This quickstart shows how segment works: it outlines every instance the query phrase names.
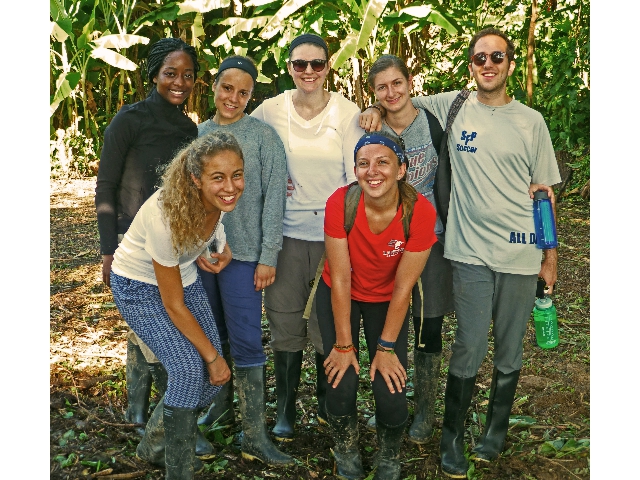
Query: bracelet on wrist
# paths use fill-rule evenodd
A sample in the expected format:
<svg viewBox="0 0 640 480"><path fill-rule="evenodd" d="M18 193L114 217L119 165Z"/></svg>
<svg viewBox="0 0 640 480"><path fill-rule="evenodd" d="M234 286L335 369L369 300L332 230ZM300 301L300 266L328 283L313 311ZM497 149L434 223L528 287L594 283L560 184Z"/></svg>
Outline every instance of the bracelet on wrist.
<svg viewBox="0 0 640 480"><path fill-rule="evenodd" d="M382 339L380 336L378 339L378 344L382 346L382 347L394 349L395 345L396 342L391 342L383 340Z"/></svg>
<svg viewBox="0 0 640 480"><path fill-rule="evenodd" d="M214 359L209 362L205 362L207 366L212 364L218 359L219 355L217 352L216 355Z"/></svg>
<svg viewBox="0 0 640 480"><path fill-rule="evenodd" d="M393 355L395 355L395 352L393 348L386 348L379 343L378 342L376 349L381 352L389 353Z"/></svg>
<svg viewBox="0 0 640 480"><path fill-rule="evenodd" d="M352 344L346 345L342 345L334 344L333 347L337 352L342 353L347 353L353 351L357 351L356 347Z"/></svg>
<svg viewBox="0 0 640 480"><path fill-rule="evenodd" d="M371 108L378 110L379 114L380 112L381 117L383 113L381 108L377 105L373 104L369 106L364 110Z"/></svg>

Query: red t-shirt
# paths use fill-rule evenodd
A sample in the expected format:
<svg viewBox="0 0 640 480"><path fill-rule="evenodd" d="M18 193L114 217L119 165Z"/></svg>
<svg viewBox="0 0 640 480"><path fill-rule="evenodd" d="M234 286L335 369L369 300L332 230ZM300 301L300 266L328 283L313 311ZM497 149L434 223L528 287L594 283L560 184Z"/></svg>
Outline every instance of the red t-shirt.
<svg viewBox="0 0 640 480"><path fill-rule="evenodd" d="M365 211L363 195L361 195L354 224L348 236L348 245L352 270L351 279L351 298L356 301L373 302L382 302L391 300L397 268L404 250L419 252L429 249L437 240L434 230L436 219L435 208L419 193L414 208L409 231L409 241L405 242L402 218L402 206L398 207L398 212L388 227L379 234L373 234L369 228ZM344 226L344 200L348 186L340 188L329 197L326 204L324 230L327 235L334 238L347 238ZM326 260L322 276L327 285L332 287L328 262Z"/></svg>

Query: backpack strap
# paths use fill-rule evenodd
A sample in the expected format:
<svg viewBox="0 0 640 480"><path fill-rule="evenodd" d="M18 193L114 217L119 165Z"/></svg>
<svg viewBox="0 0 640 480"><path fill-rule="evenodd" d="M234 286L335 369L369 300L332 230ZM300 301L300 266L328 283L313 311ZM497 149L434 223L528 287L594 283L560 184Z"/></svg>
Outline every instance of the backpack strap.
<svg viewBox="0 0 640 480"><path fill-rule="evenodd" d="M438 155L440 154L442 139L444 132L440 123L436 117L430 111L425 108L422 108L426 115L428 122L431 137L433 145Z"/></svg>
<svg viewBox="0 0 640 480"><path fill-rule="evenodd" d="M326 250L325 250L319 262L316 272L313 285L306 304L304 312L302 318L308 320L310 316L313 304L313 300L315 296L318 284L324 268L324 264L326 259Z"/></svg>
<svg viewBox="0 0 640 480"><path fill-rule="evenodd" d="M348 235L353 226L362 190L357 181L353 181L349 186L345 195L344 207L345 222L344 227L347 234ZM313 302L321 275L324 268L324 264L326 260L326 251L325 249L318 265L311 292L307 301L303 315L303 319L309 319L311 313Z"/></svg>
<svg viewBox="0 0 640 480"><path fill-rule="evenodd" d="M447 116L446 127L443 135L441 141L437 168L433 187L437 213L441 220L444 230L446 227L450 200L451 188L451 166L448 145L448 137L453 123L460 109L471 92L466 89L462 89L455 98L451 105Z"/></svg>
<svg viewBox="0 0 640 480"><path fill-rule="evenodd" d="M344 204L344 227L345 231L348 235L354 224L358 206L362 191L362 190L357 181L353 181L349 186L345 195Z"/></svg>

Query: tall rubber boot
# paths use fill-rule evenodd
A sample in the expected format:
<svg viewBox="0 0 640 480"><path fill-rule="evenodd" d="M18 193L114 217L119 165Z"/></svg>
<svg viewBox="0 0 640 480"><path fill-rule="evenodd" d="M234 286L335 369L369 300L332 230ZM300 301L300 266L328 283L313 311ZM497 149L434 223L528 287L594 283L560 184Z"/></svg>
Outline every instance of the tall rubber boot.
<svg viewBox="0 0 640 480"><path fill-rule="evenodd" d="M168 374L166 370L162 364L159 362L157 363L148 363L148 365L153 381L161 398L165 394L168 386Z"/></svg>
<svg viewBox="0 0 640 480"><path fill-rule="evenodd" d="M327 385L327 378L323 364L324 358L322 354L315 352L316 373L316 397L318 402L317 417L316 415L317 420L320 425L327 425L326 397Z"/></svg>
<svg viewBox="0 0 640 480"><path fill-rule="evenodd" d="M157 466L165 468L165 449L166 445L165 440L164 407L164 396L157 405L148 421L146 431L144 436L136 449L136 454L138 458L151 464ZM196 458L194 460L194 469L199 472L205 465Z"/></svg>
<svg viewBox="0 0 640 480"><path fill-rule="evenodd" d="M362 462L359 450L359 434L357 426L357 412L344 416L335 416L327 412L327 418L335 443L335 447L331 450L334 456L336 465L336 476L345 479L352 480L365 478L365 473L363 469Z"/></svg>
<svg viewBox="0 0 640 480"><path fill-rule="evenodd" d="M476 377L462 378L449 373L445 391L445 406L441 442L440 441L441 467L444 474L452 478L467 478L467 472L469 465L464 455L464 442L465 420L471 401Z"/></svg>
<svg viewBox="0 0 640 480"><path fill-rule="evenodd" d="M166 475L165 480L192 480L198 467L200 471L203 467L201 462L196 462L195 452L197 431L198 431L197 420L197 410L193 409L167 406L165 405L163 411L165 435L165 461Z"/></svg>
<svg viewBox="0 0 640 480"><path fill-rule="evenodd" d="M151 391L152 381L152 376L146 360L139 347L128 339L127 344L126 375L127 400L128 404L125 414L125 420L130 423L142 424L142 426L136 427L135 431L142 437L145 433L145 425L149 417L149 399Z"/></svg>
<svg viewBox="0 0 640 480"><path fill-rule="evenodd" d="M401 467L399 455L403 433L407 424L408 416L401 424L393 426L388 425L378 419L376 423L376 429L379 447L379 451L376 457L376 461L377 467L373 479L376 480L399 480Z"/></svg>
<svg viewBox="0 0 640 480"><path fill-rule="evenodd" d="M484 430L482 435L476 446L473 450L476 460L486 461L488 462L497 459L504 447L505 440L509 425L509 418L515 396L520 370L514 371L508 374L504 374L494 367Z"/></svg>
<svg viewBox="0 0 640 480"><path fill-rule="evenodd" d="M292 441L294 434L294 427L296 419L296 398L300 380L301 370L303 355L303 350L295 352L274 351L274 363L276 382L277 410L277 421L272 431L275 437L279 441Z"/></svg>
<svg viewBox="0 0 640 480"><path fill-rule="evenodd" d="M147 423L144 436L138 445L136 451L138 458L154 465L164 467L165 465L165 451L164 428L164 419L163 415L164 403L164 396L158 403Z"/></svg>
<svg viewBox="0 0 640 480"><path fill-rule="evenodd" d="M216 396L210 407L206 411L198 420L198 425L205 425L209 427L215 423L226 428L230 427L235 424L235 414L233 404L234 397L233 374L233 361L230 352L230 347L228 343L224 343L222 348L223 350L223 358L227 363L231 372L231 377L229 381L223 385L220 391Z"/></svg>
<svg viewBox="0 0 640 480"><path fill-rule="evenodd" d="M285 465L292 465L296 462L292 457L280 451L272 442L268 434L265 419L264 372L264 365L254 367L236 367L236 378L243 431L241 449L243 458L251 460L259 460L270 466Z"/></svg>
<svg viewBox="0 0 640 480"><path fill-rule="evenodd" d="M429 440L433 432L433 427L435 407L435 401L438 388L440 372L441 353L425 353L418 350L414 350L414 377L413 381L414 389L414 418L411 426L409 430L409 440L418 444L424 444Z"/></svg>
<svg viewBox="0 0 640 480"><path fill-rule="evenodd" d="M159 363L149 363L148 365L157 389L161 396L165 396L164 395L168 386L168 373L162 364L158 362ZM197 456L204 460L215 458L215 450L213 446L206 438L202 432L199 429L197 433L196 452L196 456Z"/></svg>

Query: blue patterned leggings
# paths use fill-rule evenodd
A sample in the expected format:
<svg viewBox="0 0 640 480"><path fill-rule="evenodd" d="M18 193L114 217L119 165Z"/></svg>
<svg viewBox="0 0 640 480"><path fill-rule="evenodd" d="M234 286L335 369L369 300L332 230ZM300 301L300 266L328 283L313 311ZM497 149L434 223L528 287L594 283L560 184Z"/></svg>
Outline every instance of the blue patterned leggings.
<svg viewBox="0 0 640 480"><path fill-rule="evenodd" d="M209 405L221 387L210 385L208 372L202 358L193 345L177 328L169 317L164 306L157 286L120 276L111 272L111 287L115 302L121 314L130 327L155 354L168 372L168 386L165 396L165 404L172 407L191 408L203 408ZM184 288L184 301L218 352L222 352L216 324L199 275L196 282Z"/></svg>

